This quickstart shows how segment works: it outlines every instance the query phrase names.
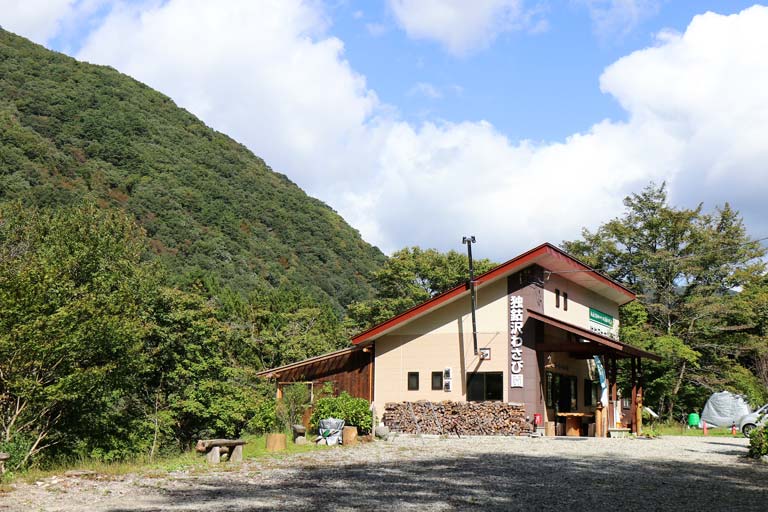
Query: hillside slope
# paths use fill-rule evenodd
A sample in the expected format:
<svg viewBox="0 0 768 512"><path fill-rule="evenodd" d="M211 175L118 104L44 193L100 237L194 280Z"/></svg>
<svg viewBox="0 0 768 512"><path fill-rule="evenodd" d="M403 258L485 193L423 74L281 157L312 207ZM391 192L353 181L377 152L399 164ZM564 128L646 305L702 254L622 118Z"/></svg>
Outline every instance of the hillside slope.
<svg viewBox="0 0 768 512"><path fill-rule="evenodd" d="M236 290L247 291L263 285L291 285L329 297L339 306L370 295L371 289L366 276L385 260L382 253L362 240L359 233L323 202L310 197L286 177L271 170L264 162L239 143L211 129L167 97L109 67L91 65L48 50L0 28L0 201L17 200L40 206L54 206L89 199L107 208L121 208L133 214L150 236L155 253L167 264L174 284L184 286L211 275Z"/></svg>

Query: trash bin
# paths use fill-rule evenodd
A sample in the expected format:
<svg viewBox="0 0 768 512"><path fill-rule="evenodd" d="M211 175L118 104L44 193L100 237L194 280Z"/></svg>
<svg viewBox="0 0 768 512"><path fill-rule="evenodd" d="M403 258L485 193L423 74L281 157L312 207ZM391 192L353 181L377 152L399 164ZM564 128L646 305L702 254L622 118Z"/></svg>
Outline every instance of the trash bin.
<svg viewBox="0 0 768 512"><path fill-rule="evenodd" d="M696 428L698 427L700 422L700 418L699 414L695 413L690 413L688 416L688 427L691 428Z"/></svg>

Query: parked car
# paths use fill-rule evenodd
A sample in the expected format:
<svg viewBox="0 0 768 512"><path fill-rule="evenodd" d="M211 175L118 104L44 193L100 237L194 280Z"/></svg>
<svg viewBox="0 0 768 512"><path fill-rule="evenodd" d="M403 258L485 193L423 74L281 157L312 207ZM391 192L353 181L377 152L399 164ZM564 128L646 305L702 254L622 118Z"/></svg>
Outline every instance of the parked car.
<svg viewBox="0 0 768 512"><path fill-rule="evenodd" d="M739 427L742 433L748 437L752 430L753 430L759 426L764 425L768 422L768 404L766 404L755 411L740 418L739 423Z"/></svg>

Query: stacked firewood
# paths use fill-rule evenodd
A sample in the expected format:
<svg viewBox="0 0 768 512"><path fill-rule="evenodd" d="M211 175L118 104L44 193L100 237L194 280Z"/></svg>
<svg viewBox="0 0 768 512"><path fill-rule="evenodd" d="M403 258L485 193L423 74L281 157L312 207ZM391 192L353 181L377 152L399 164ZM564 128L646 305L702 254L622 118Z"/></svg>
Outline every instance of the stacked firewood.
<svg viewBox="0 0 768 512"><path fill-rule="evenodd" d="M449 401L435 402L419 401L414 402L387 403L382 421L391 431L412 434L431 434L486 435L517 435L529 433L533 427L526 421L524 404L510 404L499 402L455 402Z"/></svg>

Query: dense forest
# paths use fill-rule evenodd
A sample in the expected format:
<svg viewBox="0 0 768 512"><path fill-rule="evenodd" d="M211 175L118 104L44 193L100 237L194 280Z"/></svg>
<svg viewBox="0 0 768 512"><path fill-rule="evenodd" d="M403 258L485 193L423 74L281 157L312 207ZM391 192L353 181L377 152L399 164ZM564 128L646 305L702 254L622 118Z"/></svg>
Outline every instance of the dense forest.
<svg viewBox="0 0 768 512"><path fill-rule="evenodd" d="M267 284L270 288L291 287L330 301L339 312L348 303L371 296L368 274L383 263L383 253L368 244L332 209L306 194L282 174L276 173L241 144L210 128L162 94L111 68L83 63L47 49L0 29L0 202L14 200L39 207L70 205L85 201L127 212L146 230L152 252L165 263L170 284L188 288L206 279L243 294Z"/></svg>
<svg viewBox="0 0 768 512"><path fill-rule="evenodd" d="M352 335L467 280L468 266L465 254L409 247L386 258L325 205L307 195L235 141L212 130L164 96L109 68L83 64L0 30L0 451L11 453L11 470L76 458L120 460L140 455L152 457L186 448L194 439L263 431L274 421L273 389L254 377L257 371L345 347ZM622 308L622 339L664 357L646 367L646 403L673 420L700 407L710 392L727 388L745 394L754 404L768 399L768 290L764 246L749 237L739 214L726 204L710 212L669 206L665 186L653 185L625 199L625 213L562 247L638 293L638 300ZM475 260L477 274L494 267L493 261Z"/></svg>

